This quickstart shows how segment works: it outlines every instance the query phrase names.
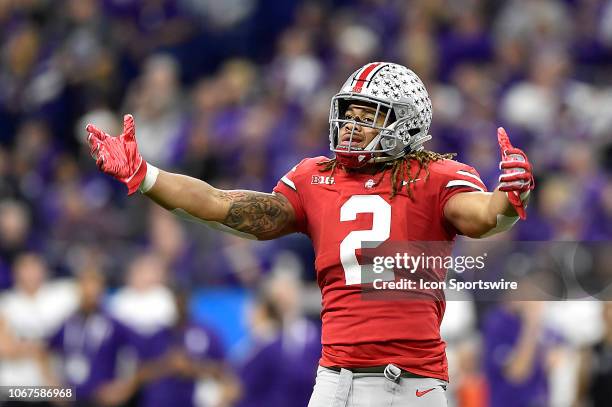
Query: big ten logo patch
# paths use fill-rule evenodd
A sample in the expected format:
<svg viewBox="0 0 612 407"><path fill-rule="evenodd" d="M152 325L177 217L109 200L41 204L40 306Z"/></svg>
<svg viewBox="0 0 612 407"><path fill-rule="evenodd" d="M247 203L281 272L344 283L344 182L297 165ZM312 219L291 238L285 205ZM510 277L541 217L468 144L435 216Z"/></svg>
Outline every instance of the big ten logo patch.
<svg viewBox="0 0 612 407"><path fill-rule="evenodd" d="M333 177L329 176L316 175L312 175L311 184L315 185L316 184L320 184L331 185L335 183Z"/></svg>

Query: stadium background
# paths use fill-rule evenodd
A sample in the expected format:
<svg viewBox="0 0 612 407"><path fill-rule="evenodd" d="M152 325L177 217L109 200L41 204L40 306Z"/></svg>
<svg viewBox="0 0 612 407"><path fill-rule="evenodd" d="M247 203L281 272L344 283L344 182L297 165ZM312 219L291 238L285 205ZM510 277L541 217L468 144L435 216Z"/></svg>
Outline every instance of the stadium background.
<svg viewBox="0 0 612 407"><path fill-rule="evenodd" d="M351 72L368 61L387 60L407 65L423 78L434 104L431 150L458 153L458 159L475 167L489 188L495 188L498 172L497 125L505 126L514 144L527 152L535 168L536 186L527 221L519 223L505 239L531 240L608 241L612 232L612 1L582 0L441 1L347 0L310 1L231 0L1 0L0 7L0 239L1 339L46 341L78 304L79 275L102 273L106 278L105 308L144 338L174 323L177 311L172 296L189 296L190 316L219 338L219 360L245 390L241 406L300 406L311 388L318 351L318 290L314 284L312 248L305 237L293 236L270 242L245 241L181 221L139 197L126 198L123 186L98 172L86 149L84 125L89 122L118 135L123 113L133 112L142 155L156 166L201 178L218 187L270 191L280 177L305 156L328 155L328 101ZM486 397L487 385L494 382L483 365L484 308L468 300L452 302L442 330L448 341L452 383L448 391L452 406L480 406ZM571 406L578 387L577 373L583 351L601 339L606 326L600 303L546 303L543 324L559 333L560 365L548 377L552 405ZM0 385L31 380L28 373L19 378L5 349L0 346ZM219 380L207 379L203 390L210 406L219 397ZM132 366L117 368L117 377L127 377L139 363L135 357Z"/></svg>

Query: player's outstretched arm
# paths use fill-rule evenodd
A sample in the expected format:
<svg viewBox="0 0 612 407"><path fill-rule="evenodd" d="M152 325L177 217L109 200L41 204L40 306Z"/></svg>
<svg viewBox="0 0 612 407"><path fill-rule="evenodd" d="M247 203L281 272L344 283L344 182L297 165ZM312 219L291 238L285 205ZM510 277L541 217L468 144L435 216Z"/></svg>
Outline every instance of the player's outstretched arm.
<svg viewBox="0 0 612 407"><path fill-rule="evenodd" d="M157 179L151 189L144 194L165 208L209 223L210 227L230 231L218 225L223 225L243 236L264 240L276 238L296 231L294 227L295 217L293 208L287 199L281 194L241 190L228 191L217 189L203 181L183 175L160 171ZM216 225L209 222L216 222Z"/></svg>
<svg viewBox="0 0 612 407"><path fill-rule="evenodd" d="M499 178L500 184L493 193L480 192L470 192L457 194L448 201L444 209L444 214L446 218L458 231L467 236L475 238L487 237L491 235L509 230L518 220L527 218L525 210L530 190L534 189L534 180L531 166L524 152L512 146L504 129L498 128L498 141L500 146L501 156L500 168L502 172Z"/></svg>
<svg viewBox="0 0 612 407"><path fill-rule="evenodd" d="M124 120L124 131L119 137L112 137L90 124L87 127L90 152L100 170L125 184L130 195L139 190L157 203L181 216L205 222L212 227L237 234L244 237L262 240L272 239L296 231L294 210L288 200L281 194L271 194L252 191L226 191L217 189L203 181L183 175L162 171L147 163L139 153L136 141L134 120L131 115L125 115Z"/></svg>

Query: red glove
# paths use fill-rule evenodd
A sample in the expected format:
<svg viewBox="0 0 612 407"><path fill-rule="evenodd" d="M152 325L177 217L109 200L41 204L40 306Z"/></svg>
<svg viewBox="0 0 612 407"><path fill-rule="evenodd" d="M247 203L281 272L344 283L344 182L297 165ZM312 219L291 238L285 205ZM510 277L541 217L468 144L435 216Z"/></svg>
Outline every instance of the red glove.
<svg viewBox="0 0 612 407"><path fill-rule="evenodd" d="M92 124L88 124L86 128L89 134L88 141L90 148L90 154L96 160L96 164L101 171L109 175L126 184L128 191L128 195L134 194L144 179L147 172L147 164L138 151L135 135L135 127L133 115L128 114L124 116L124 124L123 133L117 137L112 137L100 130Z"/></svg>
<svg viewBox="0 0 612 407"><path fill-rule="evenodd" d="M513 147L504 128L500 127L497 132L501 155L500 169L502 173L499 178L500 183L499 190L507 192L508 200L514 207L517 213L522 220L526 219L525 205L521 197L522 194L533 189L535 184L531 166L525 153L521 150Z"/></svg>

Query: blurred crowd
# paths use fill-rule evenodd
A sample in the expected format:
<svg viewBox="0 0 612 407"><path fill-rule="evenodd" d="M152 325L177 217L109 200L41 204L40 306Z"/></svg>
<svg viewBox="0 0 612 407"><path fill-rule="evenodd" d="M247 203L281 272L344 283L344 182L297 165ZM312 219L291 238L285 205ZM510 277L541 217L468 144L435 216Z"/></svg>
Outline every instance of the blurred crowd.
<svg viewBox="0 0 612 407"><path fill-rule="evenodd" d="M163 403L164 397L197 397L199 405L299 406L313 382L319 344L317 326L303 316L317 316L316 298L302 306L275 285L277 280L301 293L314 282L312 248L305 237L293 236L270 242L250 242L181 221L142 198L126 198L123 186L98 172L85 146L85 124L89 122L118 135L123 113L134 113L138 143L144 158L159 167L204 179L217 187L270 191L284 173L306 156L328 155L328 118L330 98L355 69L372 60L389 60L411 67L425 82L434 105L431 150L457 153L457 159L475 167L491 190L499 173L496 128L503 124L515 145L525 150L535 168L536 184L527 219L512 230L510 239L608 241L612 235L612 0L413 0L280 0L0 0L0 291L0 386L24 376L35 382L70 382L90 401L107 405ZM577 305L546 312L531 304L500 305L489 318L473 302L450 302L446 323L453 378L451 401L463 406L486 405L486 400L508 400L508 394L534 389L521 405L571 405L574 399L612 401L612 382L612 311L599 304ZM201 287L242 287L254 294L250 307L250 340L234 353L212 328L190 319L189 294ZM510 369L499 363L515 347L521 358ZM581 319L584 335L572 334L570 317ZM556 359L561 368L549 369L547 359Z"/></svg>
<svg viewBox="0 0 612 407"><path fill-rule="evenodd" d="M249 334L233 357L228 354L226 345L215 329L194 317L191 311L191 291L171 285L170 272L156 253L142 253L126 266L125 284L109 297L106 278L99 264L92 260L83 265L72 279L50 279L50 270L41 255L26 251L17 258L14 269L15 285L0 298L0 386L70 386L75 393L77 406L262 406L285 406L293 402L306 405L313 385L314 372L320 353L320 332L318 326L304 317L301 311L301 282L298 275L280 271L265 278L252 300L247 317Z"/></svg>

